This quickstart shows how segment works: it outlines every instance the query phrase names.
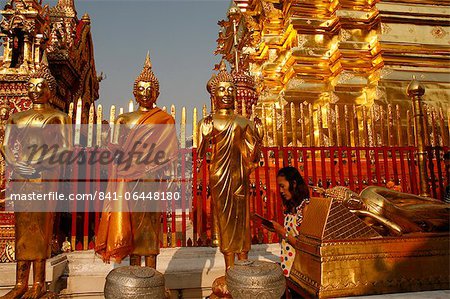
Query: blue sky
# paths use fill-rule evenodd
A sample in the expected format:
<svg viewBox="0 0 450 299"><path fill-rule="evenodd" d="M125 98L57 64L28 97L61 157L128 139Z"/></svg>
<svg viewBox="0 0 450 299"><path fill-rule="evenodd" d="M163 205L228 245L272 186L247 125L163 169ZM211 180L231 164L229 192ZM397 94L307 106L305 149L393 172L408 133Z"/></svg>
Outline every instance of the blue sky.
<svg viewBox="0 0 450 299"><path fill-rule="evenodd" d="M218 30L217 21L225 18L230 0L167 0L125 1L93 0L75 1L79 19L86 11L91 16L97 73L103 71L108 78L101 82L99 103L109 108L113 104L127 108L128 102L132 97L132 87L135 79L141 71L147 51L150 51L154 71L160 82L161 92L157 105L161 107L174 104L178 107L186 106L188 110L188 122L192 121L191 111L194 106L199 108L205 103L209 105L209 95L204 87L211 75L214 64L219 62L220 57L212 55L215 49ZM44 3L54 3L55 1L44 1ZM180 107L176 114L180 115Z"/></svg>

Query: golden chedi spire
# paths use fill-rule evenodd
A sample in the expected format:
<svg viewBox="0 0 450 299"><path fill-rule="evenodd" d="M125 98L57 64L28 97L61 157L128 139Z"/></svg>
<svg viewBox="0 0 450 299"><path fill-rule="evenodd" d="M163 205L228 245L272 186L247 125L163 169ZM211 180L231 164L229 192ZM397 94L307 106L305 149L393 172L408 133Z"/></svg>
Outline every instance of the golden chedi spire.
<svg viewBox="0 0 450 299"><path fill-rule="evenodd" d="M136 90L138 82L151 82L156 90L156 93L158 97L159 95L159 82L152 70L152 64L150 58L149 52L148 51L146 58L143 69L140 74L136 79L134 83L134 90Z"/></svg>

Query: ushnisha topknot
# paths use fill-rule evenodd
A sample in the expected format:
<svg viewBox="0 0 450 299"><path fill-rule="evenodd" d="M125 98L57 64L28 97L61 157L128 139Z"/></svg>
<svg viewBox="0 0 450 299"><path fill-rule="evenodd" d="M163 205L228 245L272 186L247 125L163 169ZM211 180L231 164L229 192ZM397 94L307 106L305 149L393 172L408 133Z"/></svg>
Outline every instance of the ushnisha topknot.
<svg viewBox="0 0 450 299"><path fill-rule="evenodd" d="M53 94L56 90L57 84L55 79L51 73L49 68L46 54L44 53L43 57L41 61L37 67L35 71L30 74L29 79L35 79L42 78L46 80L51 91Z"/></svg>
<svg viewBox="0 0 450 299"><path fill-rule="evenodd" d="M149 53L148 51L143 69L140 74L136 79L134 83L134 91L136 91L138 82L142 81L143 82L151 82L156 90L157 94L158 97L159 95L159 82L152 70L152 66Z"/></svg>
<svg viewBox="0 0 450 299"><path fill-rule="evenodd" d="M234 83L233 78L230 73L228 73L226 65L224 60L222 60L220 64L219 71L219 72L216 76L212 78L210 82L208 83L211 96L214 97L217 87L218 83L221 82L227 82Z"/></svg>

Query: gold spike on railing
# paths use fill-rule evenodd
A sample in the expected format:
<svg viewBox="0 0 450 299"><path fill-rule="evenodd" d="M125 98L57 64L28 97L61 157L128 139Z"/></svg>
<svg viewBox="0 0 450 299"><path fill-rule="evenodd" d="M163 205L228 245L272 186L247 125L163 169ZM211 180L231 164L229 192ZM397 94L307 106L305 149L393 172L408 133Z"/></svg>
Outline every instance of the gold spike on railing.
<svg viewBox="0 0 450 299"><path fill-rule="evenodd" d="M350 146L352 145L351 126L353 126L353 118L350 117L349 107L348 105L344 105L344 136L342 136L341 127L340 123L339 125L338 132L335 134L339 134L340 142L339 140L340 145L343 145ZM336 111L338 111L338 106L336 106ZM336 116L337 118L338 120L338 116Z"/></svg>
<svg viewBox="0 0 450 299"><path fill-rule="evenodd" d="M281 108L281 116L282 134L282 145L283 147L287 147L288 143L287 136L286 116L286 109L284 105L282 105Z"/></svg>
<svg viewBox="0 0 450 299"><path fill-rule="evenodd" d="M352 106L353 110L353 128L354 142L355 146L359 146L361 145L359 135L359 123L357 111L355 105Z"/></svg>
<svg viewBox="0 0 450 299"><path fill-rule="evenodd" d="M429 127L428 116L429 118L428 106L425 104L422 105L423 113L423 117L422 119L425 137L424 141L425 145L429 145L431 144L430 139L431 139L429 135Z"/></svg>
<svg viewBox="0 0 450 299"><path fill-rule="evenodd" d="M124 114L124 109L125 108L121 107L119 109L119 115L120 115Z"/></svg>
<svg viewBox="0 0 450 299"><path fill-rule="evenodd" d="M194 108L193 111L193 135L192 133L193 139L193 147L196 148L197 148L198 130L197 113L197 108Z"/></svg>
<svg viewBox="0 0 450 299"><path fill-rule="evenodd" d="M412 121L411 114L410 110L407 110L407 128L406 126L407 132L407 140L408 146L415 146L415 143L411 129L412 127Z"/></svg>
<svg viewBox="0 0 450 299"><path fill-rule="evenodd" d="M295 105L292 101L290 104L291 123L292 142L292 146L295 147L297 147L297 121L295 107Z"/></svg>
<svg viewBox="0 0 450 299"><path fill-rule="evenodd" d="M439 138L437 134L437 128L436 117L437 119L436 109L433 107L431 110L431 115L432 131L433 141L432 146L434 147L440 145Z"/></svg>
<svg viewBox="0 0 450 299"><path fill-rule="evenodd" d="M445 120L443 110L442 108L439 108L439 125L441 138L442 142L441 146L446 146L450 145L448 143L447 137L445 131Z"/></svg>
<svg viewBox="0 0 450 299"><path fill-rule="evenodd" d="M380 124L380 137L381 145L386 145L385 132L385 118L384 120L385 115L383 107L380 104L379 108Z"/></svg>
<svg viewBox="0 0 450 299"><path fill-rule="evenodd" d="M74 144L76 145L80 145L81 130L82 112L83 114L82 107L82 100L80 97L77 102L76 115L76 120L75 135Z"/></svg>
<svg viewBox="0 0 450 299"><path fill-rule="evenodd" d="M114 140L115 122L116 113L116 109L115 105L112 105L110 109L110 117L109 121L110 127L110 142L113 142Z"/></svg>
<svg viewBox="0 0 450 299"><path fill-rule="evenodd" d="M401 114L399 105L396 105L396 116L397 122L396 120L397 130L397 145L399 146L403 146L403 136L401 118Z"/></svg>
<svg viewBox="0 0 450 299"><path fill-rule="evenodd" d="M370 108L370 115L368 125L369 142L369 146L372 147L376 146L375 126L375 119L374 106L373 104Z"/></svg>
<svg viewBox="0 0 450 299"><path fill-rule="evenodd" d="M161 109L162 111L167 112L167 107L165 106L164 105Z"/></svg>
<svg viewBox="0 0 450 299"><path fill-rule="evenodd" d="M331 106L330 104L327 113L327 122L328 132L329 144L330 146L334 146L334 136L333 131L334 133L333 118L333 110Z"/></svg>
<svg viewBox="0 0 450 299"><path fill-rule="evenodd" d="M388 104L388 127L387 129L388 141L387 145L389 146L393 146L394 145L393 140L393 122L392 105L390 104Z"/></svg>
<svg viewBox="0 0 450 299"><path fill-rule="evenodd" d="M324 146L323 126L322 113L322 108L323 107L319 106L317 112L317 117L318 135L318 142L319 146Z"/></svg>
<svg viewBox="0 0 450 299"><path fill-rule="evenodd" d="M301 146L306 146L306 133L305 122L304 107L303 103L300 103L299 107L300 119L300 131L301 135L300 138L301 142Z"/></svg>
<svg viewBox="0 0 450 299"><path fill-rule="evenodd" d="M367 111L365 106L362 106L363 125L363 132L364 146L369 146L369 139L368 126Z"/></svg>
<svg viewBox="0 0 450 299"><path fill-rule="evenodd" d="M171 115L176 121L176 109L174 104L172 104L171 107Z"/></svg>
<svg viewBox="0 0 450 299"><path fill-rule="evenodd" d="M186 108L184 107L182 107L181 119L180 134L180 140L181 148L186 148Z"/></svg>
<svg viewBox="0 0 450 299"><path fill-rule="evenodd" d="M129 101L128 110L128 112L134 112L134 102L131 98Z"/></svg>
<svg viewBox="0 0 450 299"><path fill-rule="evenodd" d="M313 109L312 104L310 103L308 103L309 121L309 136L310 141L309 145L312 147L315 146L314 126Z"/></svg>
<svg viewBox="0 0 450 299"><path fill-rule="evenodd" d="M277 146L278 144L278 139L277 141L278 136L277 131L277 117L276 106L277 105L273 104L272 109L272 122L273 140L273 146Z"/></svg>
<svg viewBox="0 0 450 299"><path fill-rule="evenodd" d="M91 103L89 111L88 125L87 140L87 146L88 148L92 147L93 143L94 124L94 118L95 110L94 103Z"/></svg>
<svg viewBox="0 0 450 299"><path fill-rule="evenodd" d="M261 105L261 119L263 127L263 144L264 146L268 146L267 141L267 130L266 113L266 109L264 105Z"/></svg>
<svg viewBox="0 0 450 299"><path fill-rule="evenodd" d="M101 104L99 104L97 110L97 119L96 123L97 123L96 141L96 145L99 147L101 147L102 143L102 127L103 113L103 109Z"/></svg>

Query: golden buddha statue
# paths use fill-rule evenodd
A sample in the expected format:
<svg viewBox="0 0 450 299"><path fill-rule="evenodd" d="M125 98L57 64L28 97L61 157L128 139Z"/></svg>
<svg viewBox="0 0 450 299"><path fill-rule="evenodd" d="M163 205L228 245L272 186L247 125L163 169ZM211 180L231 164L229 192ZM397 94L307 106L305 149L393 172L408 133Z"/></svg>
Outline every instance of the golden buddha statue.
<svg viewBox="0 0 450 299"><path fill-rule="evenodd" d="M364 189L359 195L345 187L339 186L327 190L315 188L321 193L340 202L352 212L360 217L369 225L382 235L400 236L408 233L449 231L450 213L450 205L438 200L426 197L401 192L377 186L370 186Z"/></svg>
<svg viewBox="0 0 450 299"><path fill-rule="evenodd" d="M67 114L53 108L49 102L56 90L56 81L51 74L45 57L34 73L32 73L28 83L28 95L33 103L31 109L14 114L8 119L2 151L3 156L14 173L14 179L23 180L13 184L20 184L21 193L28 194L34 191L43 194L58 190L58 179L61 172L61 166L48 163L51 157L62 151L71 150L71 122ZM21 298L40 298L46 294L45 273L46 259L50 258L53 232L54 213L49 207L48 212L24 211L15 212L15 251L17 263L16 268L16 286L1 299ZM30 146L34 145L41 146L49 145L50 141L58 145L58 151L49 153L37 160L30 150ZM33 266L33 276L34 282L32 287L28 289L28 282L31 266ZM18 137L12 133L13 126L18 127L21 133ZM20 144L22 149L13 151L11 144ZM35 134L25 134L28 127L32 130L40 130ZM49 179L57 179L49 183Z"/></svg>
<svg viewBox="0 0 450 299"><path fill-rule="evenodd" d="M260 149L262 132L263 128L260 120L256 118L253 122L242 116L234 113L234 108L236 96L236 89L231 75L227 72L225 62L221 61L219 74L211 79L208 86L216 108L213 113L200 121L198 128L198 156L203 158L210 144L212 145L212 153L209 168L209 181L213 206L213 212L218 224L219 236L219 247L224 256L227 269L234 265L235 255L240 259L247 259L251 244L249 198L249 189L250 185L249 178L251 171L256 168L260 157Z"/></svg>
<svg viewBox="0 0 450 299"><path fill-rule="evenodd" d="M177 155L178 143L173 117L154 105L159 95L159 82L153 72L149 55L147 55L144 67L134 84L133 94L139 106L136 111L119 115L115 122L114 140L111 148L120 148L126 151L134 146L136 151L148 152L151 144L155 145L154 151L163 150L167 158ZM130 255L130 264L134 266L140 266L142 257L144 257L146 266L156 268L156 258L160 250L160 211L144 211L140 212L139 207L134 207L133 212L112 211L109 206L105 204L103 211L96 240L95 252L100 254L105 262L109 261L112 256L118 264L125 257ZM137 193L154 191L147 188L146 183L139 184L139 179L154 179L164 172L164 169L159 169L157 174L154 168L138 167L125 168L119 165L117 171L118 178L140 178L129 182L121 181L117 183L110 181L107 188L107 192L116 192L125 196L125 192L130 191ZM152 125L160 125L157 135L149 133L152 129Z"/></svg>

